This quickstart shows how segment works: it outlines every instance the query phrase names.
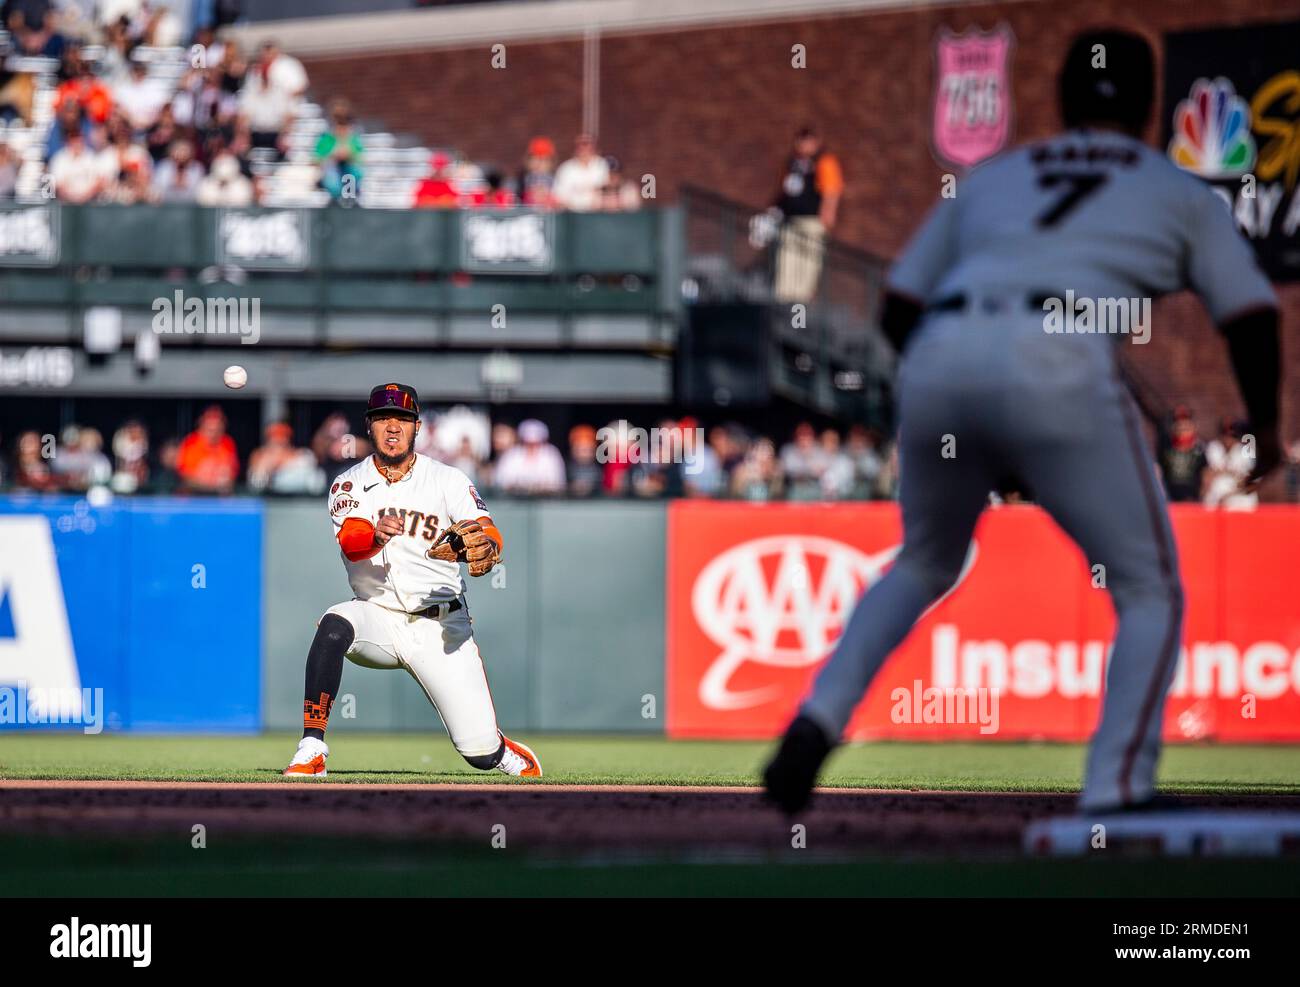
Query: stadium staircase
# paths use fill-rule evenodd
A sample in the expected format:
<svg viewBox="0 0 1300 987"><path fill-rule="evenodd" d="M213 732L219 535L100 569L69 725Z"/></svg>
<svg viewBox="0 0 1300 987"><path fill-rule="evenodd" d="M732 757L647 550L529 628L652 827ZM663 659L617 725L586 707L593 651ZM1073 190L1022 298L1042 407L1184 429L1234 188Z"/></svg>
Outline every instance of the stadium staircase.
<svg viewBox="0 0 1300 987"><path fill-rule="evenodd" d="M685 215L684 297L696 316L690 320L698 348L699 336L723 335L722 322L734 329L738 323L751 344L756 335L762 340L763 376L770 392L804 407L842 419L888 426L890 415L890 384L895 356L879 331L878 320L885 261L839 241L827 240L817 294L799 311L773 297L776 240L763 234L763 210L728 199L710 190L687 185L681 192ZM702 313L719 313L714 329Z"/></svg>

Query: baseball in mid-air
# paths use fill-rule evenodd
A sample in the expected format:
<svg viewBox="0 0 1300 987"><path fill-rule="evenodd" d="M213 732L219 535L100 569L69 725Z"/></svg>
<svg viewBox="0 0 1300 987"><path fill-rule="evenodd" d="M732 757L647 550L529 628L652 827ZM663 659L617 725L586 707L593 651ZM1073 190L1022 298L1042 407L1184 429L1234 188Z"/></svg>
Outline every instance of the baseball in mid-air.
<svg viewBox="0 0 1300 987"><path fill-rule="evenodd" d="M233 365L226 368L223 375L224 382L226 386L232 389L238 389L242 388L247 384L248 378L247 371L241 366Z"/></svg>

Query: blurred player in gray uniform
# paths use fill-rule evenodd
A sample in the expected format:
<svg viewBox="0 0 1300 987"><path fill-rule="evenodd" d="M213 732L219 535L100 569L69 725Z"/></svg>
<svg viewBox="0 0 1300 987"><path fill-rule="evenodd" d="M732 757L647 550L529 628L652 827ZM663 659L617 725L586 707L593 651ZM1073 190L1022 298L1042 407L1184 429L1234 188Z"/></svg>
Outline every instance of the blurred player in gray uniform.
<svg viewBox="0 0 1300 987"><path fill-rule="evenodd" d="M1151 330L1137 324L1142 300L1189 287L1198 294L1225 336L1256 444L1253 484L1277 465L1278 323L1275 295L1222 201L1205 185L1141 142L1153 99L1153 55L1145 39L1109 30L1081 36L1069 51L1059 82L1065 133L1004 154L972 171L932 212L890 272L881 328L902 355L897 379L904 544L892 568L862 599L763 776L769 798L790 813L806 807L817 773L881 665L927 608L955 582L989 491L1008 481L1029 491L1085 553L1089 566L1103 565L1117 619L1101 719L1088 759L1080 809L1100 812L1143 808L1152 802L1165 698L1179 654L1183 600L1175 543L1134 405L1119 377L1115 349ZM1083 298L1096 302L1092 321L1071 321Z"/></svg>

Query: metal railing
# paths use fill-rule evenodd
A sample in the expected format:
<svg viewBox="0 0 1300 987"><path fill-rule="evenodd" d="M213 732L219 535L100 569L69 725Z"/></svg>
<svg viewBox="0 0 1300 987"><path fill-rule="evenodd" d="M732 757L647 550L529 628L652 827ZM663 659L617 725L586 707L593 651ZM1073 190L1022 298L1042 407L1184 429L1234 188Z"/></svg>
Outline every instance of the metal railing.
<svg viewBox="0 0 1300 987"><path fill-rule="evenodd" d="M814 237L769 216L764 209L746 205L694 186L684 186L681 193L686 215L687 276L695 281L701 301L801 302L827 308L839 308L870 324L875 319L886 262L879 257L836 240ZM792 297L791 291L776 292L782 253L791 255L791 281L811 281L814 290L805 297ZM786 288L799 287L791 282Z"/></svg>
<svg viewBox="0 0 1300 987"><path fill-rule="evenodd" d="M801 229L797 222L785 223L766 212L697 187L682 188L686 249L684 293L688 303L746 302L764 309L775 391L825 413L887 425L889 413L889 383L894 357L880 333L878 322L886 262L870 253Z"/></svg>

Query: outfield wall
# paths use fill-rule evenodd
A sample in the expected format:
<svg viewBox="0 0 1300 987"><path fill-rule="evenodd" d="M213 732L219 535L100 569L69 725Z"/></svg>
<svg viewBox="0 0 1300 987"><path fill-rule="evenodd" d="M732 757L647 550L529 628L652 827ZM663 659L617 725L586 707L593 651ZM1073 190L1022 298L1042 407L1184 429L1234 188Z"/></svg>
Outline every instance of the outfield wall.
<svg viewBox="0 0 1300 987"><path fill-rule="evenodd" d="M896 505L505 501L492 504L506 538L505 564L491 576L469 581L469 604L502 725L511 730L661 732L683 737L768 737L790 717L858 594L889 566L901 535ZM92 508L84 500L13 495L0 501L0 729L51 728L14 712L42 691L61 700L62 729L84 728L82 716L96 715L103 730L196 732L295 729L300 725L303 660L316 622L327 607L350 596L322 503L138 498ZM1112 619L1107 598L1082 556L1037 508L1002 508L985 513L961 585L931 612L888 664L850 728L852 736L915 739L1083 739L1096 721ZM1300 544L1300 508L1287 506L1235 514L1178 505L1173 515L1188 600L1182 657L1166 719L1167 738L1300 742L1300 611L1295 570ZM421 692L405 674L347 666L331 730L441 729ZM981 689L998 697L997 721L931 719L928 689Z"/></svg>
<svg viewBox="0 0 1300 987"><path fill-rule="evenodd" d="M766 505L678 501L669 508L667 731L681 737L770 737L782 728L805 693L858 594L888 569L902 538L896 504ZM1021 506L987 510L981 519L956 588L926 614L885 665L847 729L854 738L1083 740L1096 724L1114 619L1102 570L1097 570L1039 508ZM1181 652L1164 720L1169 740L1300 741L1300 507L1266 506L1252 512L1208 511L1192 504L1171 508L1186 598Z"/></svg>
<svg viewBox="0 0 1300 987"><path fill-rule="evenodd" d="M171 732L252 731L260 725L262 505L254 500L199 501L174 499L121 500L96 508L74 497L0 496L0 729L45 728Z"/></svg>
<svg viewBox="0 0 1300 987"><path fill-rule="evenodd" d="M317 621L326 608L351 596L323 502L133 498L95 507L78 498L0 495L0 691L0 729L39 728L180 732L292 730L301 726L303 662ZM513 729L661 732L663 670L664 506L653 503L494 502L494 514L507 536L505 562L492 576L470 581L469 602L500 720ZM407 675L347 666L331 730L441 729L423 694ZM8 712L44 695L68 707L49 724Z"/></svg>
<svg viewBox="0 0 1300 987"><path fill-rule="evenodd" d="M489 577L467 578L469 606L502 726L513 729L662 732L664 628L664 504L627 502L514 502L494 500L490 506L505 538L504 564ZM263 722L271 730L301 727L303 661L317 620L331 604L351 597L324 503L272 503L267 506L264 618ZM355 718L346 717L338 704L330 729L427 729L436 719L422 693L408 675L347 666L339 695L355 697ZM654 717L642 716L643 696L655 696Z"/></svg>

